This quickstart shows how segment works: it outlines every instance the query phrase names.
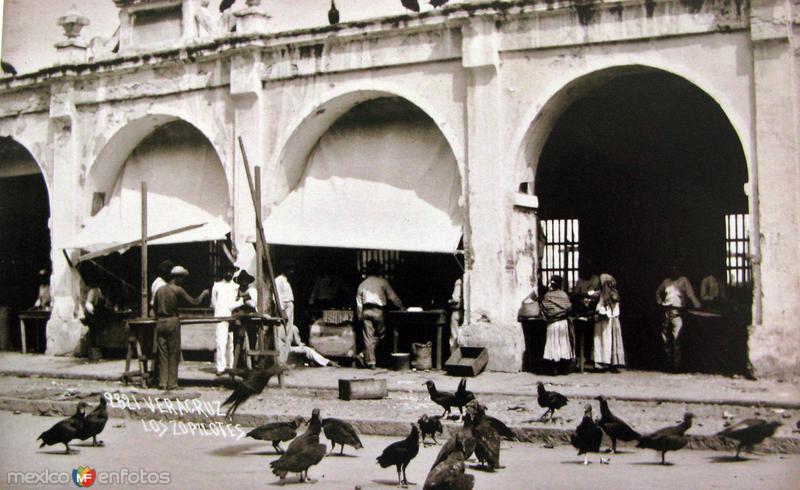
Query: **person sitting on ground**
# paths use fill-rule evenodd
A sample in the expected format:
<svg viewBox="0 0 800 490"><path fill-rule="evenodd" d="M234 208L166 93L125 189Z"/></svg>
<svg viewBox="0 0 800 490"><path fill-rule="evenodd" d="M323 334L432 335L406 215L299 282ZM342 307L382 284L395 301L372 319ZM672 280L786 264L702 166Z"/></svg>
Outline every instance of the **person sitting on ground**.
<svg viewBox="0 0 800 490"><path fill-rule="evenodd" d="M285 363L289 353L301 354L305 356L307 360L312 362L316 365L326 367L339 367L338 363L327 358L315 350L302 342L298 327L294 325L287 325L286 329L279 328L279 339L281 355L279 359L281 363Z"/></svg>
<svg viewBox="0 0 800 490"><path fill-rule="evenodd" d="M575 356L570 337L569 315L572 307L569 297L566 292L562 290L563 280L561 276L553 275L549 283L549 289L542 299L542 309L547 322L546 340L543 359L551 362L553 375L567 374L571 363Z"/></svg>

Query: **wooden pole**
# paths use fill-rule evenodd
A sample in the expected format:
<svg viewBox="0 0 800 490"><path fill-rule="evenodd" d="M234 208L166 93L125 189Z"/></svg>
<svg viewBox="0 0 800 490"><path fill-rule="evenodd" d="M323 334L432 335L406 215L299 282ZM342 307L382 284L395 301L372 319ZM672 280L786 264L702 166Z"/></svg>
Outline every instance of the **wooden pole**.
<svg viewBox="0 0 800 490"><path fill-rule="evenodd" d="M148 251L147 246L148 242L147 231L147 185L145 181L141 181L141 186L141 265L141 318L147 318L148 314Z"/></svg>
<svg viewBox="0 0 800 490"><path fill-rule="evenodd" d="M256 253L257 257L256 266L256 286L258 294L258 309L263 312L267 303L264 288L263 262L264 250L265 245L261 238L261 233L256 236ZM254 202L257 210L256 215L256 221L260 221L261 197L261 170L257 164L254 168Z"/></svg>
<svg viewBox="0 0 800 490"><path fill-rule="evenodd" d="M116 245L80 256L77 260L78 263L88 260L91 260L103 256L108 255L114 252L136 246L141 244L141 239L137 239L137 240ZM148 236L146 241L150 242L162 238L170 236L204 226L207 223L200 223L198 224L185 226L172 230Z"/></svg>
<svg viewBox="0 0 800 490"><path fill-rule="evenodd" d="M275 284L275 276L269 249L265 237L261 215L261 209L257 204L256 191L242 138L240 136L238 139L242 154L245 171L249 186L252 200L255 208L256 220L256 226L258 234L258 238L264 246L263 249L263 256L266 260L269 279L273 297L279 317L282 319L284 318L284 312L280 302Z"/></svg>

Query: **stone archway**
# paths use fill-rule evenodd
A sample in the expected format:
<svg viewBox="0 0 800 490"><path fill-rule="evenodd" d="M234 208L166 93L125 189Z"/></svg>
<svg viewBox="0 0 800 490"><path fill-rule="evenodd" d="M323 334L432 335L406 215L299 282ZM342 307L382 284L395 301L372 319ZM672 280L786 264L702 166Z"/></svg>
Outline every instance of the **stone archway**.
<svg viewBox="0 0 800 490"><path fill-rule="evenodd" d="M1 137L0 142L0 234L3 238L0 244L0 309L5 321L17 326L17 314L21 311L32 307L37 297L38 280L37 273L40 269L51 270L51 248L49 191L46 180L37 161L23 145L9 137ZM31 335L27 348L34 352L44 350L44 335ZM18 328L10 328L11 337L15 346L19 344Z"/></svg>
<svg viewBox="0 0 800 490"><path fill-rule="evenodd" d="M725 370L743 371L745 334L740 331L751 322L753 282L746 259L749 243L742 230L725 229L731 215L738 225L746 226L749 202L744 190L748 179L747 159L738 135L722 107L700 87L673 73L642 66L627 66L598 71L569 83L543 107L530 132L535 136L526 142L526 164L534 170L534 189L539 201L539 217L556 224L551 233L566 219L579 229L578 238L548 237L551 243L560 241L573 252L560 252L552 245L555 260L573 280L589 257L597 272L608 272L616 277L624 298L623 323L630 364L636 367L657 367L659 317L655 304L655 291L672 260L679 260L699 295L699 281L709 272L728 282L740 306L736 319L737 327L736 366L726 366Z"/></svg>

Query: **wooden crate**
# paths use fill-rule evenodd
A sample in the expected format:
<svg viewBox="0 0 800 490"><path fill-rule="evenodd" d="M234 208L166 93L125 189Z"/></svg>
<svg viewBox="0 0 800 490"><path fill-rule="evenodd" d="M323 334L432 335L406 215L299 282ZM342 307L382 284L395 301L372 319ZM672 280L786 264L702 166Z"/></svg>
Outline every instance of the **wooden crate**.
<svg viewBox="0 0 800 490"><path fill-rule="evenodd" d="M339 398L343 400L378 399L386 398L388 395L388 389L385 379L339 379Z"/></svg>
<svg viewBox="0 0 800 490"><path fill-rule="evenodd" d="M485 368L488 363L489 358L487 349L482 347L459 347L451 356L447 361L445 365L446 372L450 375L462 377L469 377L478 375Z"/></svg>

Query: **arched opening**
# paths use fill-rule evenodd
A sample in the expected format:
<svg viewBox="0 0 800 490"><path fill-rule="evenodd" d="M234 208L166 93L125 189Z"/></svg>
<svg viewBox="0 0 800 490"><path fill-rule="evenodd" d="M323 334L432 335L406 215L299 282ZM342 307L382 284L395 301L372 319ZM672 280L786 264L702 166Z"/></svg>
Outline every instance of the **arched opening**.
<svg viewBox="0 0 800 490"><path fill-rule="evenodd" d="M32 307L36 301L39 282L38 271L45 268L48 272L47 280L51 269L51 240L49 227L50 209L47 185L39 166L27 149L10 137L1 137L0 142L0 234L3 238L0 242L0 321L7 321L11 344L19 349L18 313ZM35 336L32 329L28 341L28 349L34 352L44 352L44 335Z"/></svg>
<svg viewBox="0 0 800 490"><path fill-rule="evenodd" d="M287 188L274 191L281 197L265 219L266 240L274 246L277 263L291 259L296 263L296 273L292 283L295 295L296 321L301 330L315 322L324 308L311 297L316 282L324 275L332 275L343 283L337 298L326 306L352 310L361 271L368 260L381 262L396 291L407 306L445 309L456 279L461 273L458 251L462 229L461 178L453 151L435 122L421 109L404 98L373 94L371 98L352 101L347 109L334 102L333 109L339 115L324 129L313 118L308 122L318 139L301 143L310 150L298 157L295 146L282 162ZM323 108L315 113L325 117L329 109Z"/></svg>
<svg viewBox="0 0 800 490"><path fill-rule="evenodd" d="M706 311L687 316L687 327L681 335L686 346L684 365L687 370L738 371L744 370L746 337L744 326L749 323L752 299L748 254L747 164L739 138L720 106L704 91L680 77L660 70L610 70L572 85L568 104L559 111L539 155L529 155L536 166L535 189L548 243L543 262L542 281L559 272L573 285L580 273L611 273L617 280L622 298L622 332L629 366L651 368L661 367L660 323L662 314L656 302L656 290L676 260L700 300L700 281L710 273L725 284L728 298L724 306L704 304ZM723 313L725 321L710 322L716 313ZM705 342L716 346L713 353L700 345Z"/></svg>
<svg viewBox="0 0 800 490"><path fill-rule="evenodd" d="M133 122L108 142L129 149L128 154L121 154L118 148L104 149L91 171L94 193L91 215L85 218L83 228L67 247L101 255L93 259L79 262L81 276L99 283L107 298L117 310L139 312L141 284L140 266L142 255L137 242L141 237L142 182L146 182L147 222L147 236L167 235L148 242L148 283L155 278L158 264L168 259L189 269L190 275L184 286L191 295L209 287L220 274L221 265L227 260L224 248L230 246L229 240L231 207L227 179L220 159L212 145L203 133L186 121L172 118L166 121L159 119ZM102 347L120 347L121 339L113 336ZM203 335L202 346L213 349L213 335ZM178 233L170 232L197 225L203 225Z"/></svg>

